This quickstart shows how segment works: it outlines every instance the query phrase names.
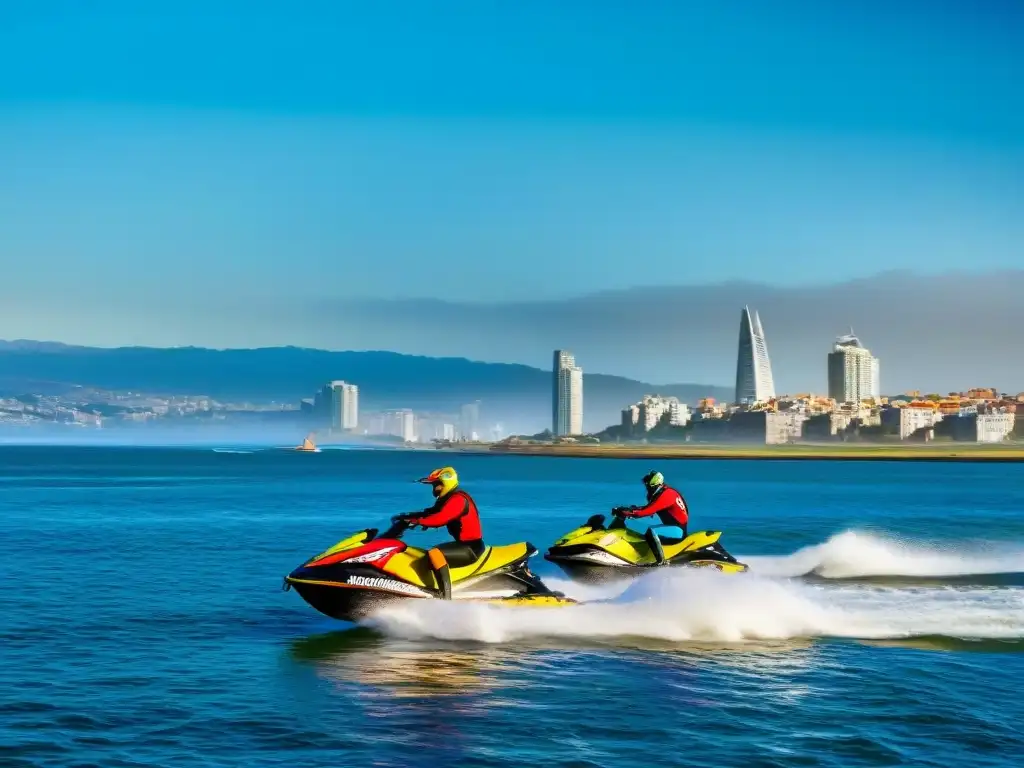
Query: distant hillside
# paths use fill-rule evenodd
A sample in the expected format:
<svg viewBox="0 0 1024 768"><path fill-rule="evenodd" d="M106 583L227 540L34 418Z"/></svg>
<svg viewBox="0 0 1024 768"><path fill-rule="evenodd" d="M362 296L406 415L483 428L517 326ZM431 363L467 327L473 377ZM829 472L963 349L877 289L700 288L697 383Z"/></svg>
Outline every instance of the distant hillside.
<svg viewBox="0 0 1024 768"><path fill-rule="evenodd" d="M430 358L379 351L337 352L291 347L227 350L132 347L109 349L20 341L0 342L0 392L57 391L65 384L152 393L203 394L220 400L281 401L298 402L330 379L345 379L359 386L362 409L408 408L445 411L478 399L482 401L483 417L489 422L499 421L525 429L548 427L550 420L551 372L527 366L476 362L458 358ZM584 389L586 428L593 431L618 421L621 408L648 393L674 395L691 404L703 397L729 398L732 392L721 387L693 384L653 385L620 377L586 373Z"/></svg>

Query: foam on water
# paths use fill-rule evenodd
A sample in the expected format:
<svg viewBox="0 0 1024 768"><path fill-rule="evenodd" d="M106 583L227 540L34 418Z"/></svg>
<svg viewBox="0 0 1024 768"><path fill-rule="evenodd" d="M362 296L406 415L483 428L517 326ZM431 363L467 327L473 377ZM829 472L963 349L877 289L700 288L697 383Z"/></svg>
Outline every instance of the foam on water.
<svg viewBox="0 0 1024 768"><path fill-rule="evenodd" d="M803 548L788 556L774 557L740 557L761 575L791 577L812 575L830 579L846 579L862 577L950 577L1024 573L1024 547L991 544L951 542L947 545L917 544L895 537L855 531L847 531L830 538L823 543Z"/></svg>
<svg viewBox="0 0 1024 768"><path fill-rule="evenodd" d="M573 584L551 584L572 596L591 601L568 607L504 607L491 604L412 602L380 613L367 623L388 635L412 639L469 640L496 643L547 637L603 639L637 637L676 642L733 642L822 637L885 639L942 636L970 639L1024 639L1024 588L996 589L940 587L901 589L881 587L818 585L751 574L729 575L705 570L674 569L656 572L637 580L616 595L612 590L600 599L592 588L583 591Z"/></svg>

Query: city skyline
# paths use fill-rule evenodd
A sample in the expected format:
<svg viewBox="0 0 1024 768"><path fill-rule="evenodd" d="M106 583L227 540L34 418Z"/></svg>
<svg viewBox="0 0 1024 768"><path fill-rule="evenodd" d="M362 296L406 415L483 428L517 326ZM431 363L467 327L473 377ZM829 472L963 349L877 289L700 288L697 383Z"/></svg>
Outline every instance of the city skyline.
<svg viewBox="0 0 1024 768"><path fill-rule="evenodd" d="M741 312L741 330L738 347L738 387L732 399L719 401L697 394L696 415L701 438L749 438L762 430L767 443L800 439L806 425L809 437L847 437L861 429L882 429L906 439L943 421L944 436L996 443L1017 429L1014 415L1024 396L985 386L945 394L913 392L880 394L878 361L852 331L836 339L828 357L829 393L771 393L765 386L771 380L764 329L758 312L745 306ZM393 436L407 442L478 440L481 399L473 399L448 410L377 406L371 410L364 426L359 414L358 387L339 378L324 383L313 399L305 398L288 408L279 402L234 404L197 394L161 395L134 387L103 391L74 384L64 384L66 394L12 396L0 392L0 424L11 426L52 423L88 427L136 424L164 420L195 425L221 423L233 413L261 414L279 424L290 411L293 424L326 430L328 437ZM556 349L549 378L554 435L563 437L602 434L621 437L640 437L649 432L680 438L678 430L692 425L688 404L676 396L645 393L622 411L615 425L593 421L589 429L583 424L582 371L571 352ZM493 440L513 434L496 421L486 431ZM762 392L757 395L758 351L761 355ZM498 390L508 395L507 381ZM756 393L743 398L744 388ZM73 357L90 354L81 349ZM240 369L232 365L232 379ZM45 347L50 355L61 352ZM376 384L388 387L386 378ZM516 368L505 366L506 375Z"/></svg>
<svg viewBox="0 0 1024 768"><path fill-rule="evenodd" d="M805 427L818 417L827 415L830 423L810 427L812 435L834 437L860 427L893 429L904 440L924 429L930 430L954 409L958 421L949 422L958 439L976 439L981 442L999 442L1014 431L1016 403L1000 407L998 390L972 390L976 396L934 399L932 394L922 400L917 392L894 396L891 403L881 392L879 362L852 331L836 338L828 355L828 395L775 393L765 331L758 311L743 306L737 349L736 386L732 403L725 404L702 398L697 408L701 421L726 419L729 436L749 435L763 428L766 442L788 442L803 437ZM479 420L480 400L459 407L459 415L447 423L439 423L407 408L375 414L376 432L400 437L405 442L477 440L476 424ZM552 435L557 438L594 435L583 427L583 373L571 351L555 349L552 364ZM602 431L627 437L641 436L656 429L686 427L691 421L689 406L677 398L648 393L621 411L621 422ZM348 404L339 402L337 392L355 388L336 380L325 387L333 390L332 409L348 411ZM398 417L398 427L386 425ZM365 434L375 434L373 426ZM332 423L340 418L334 412Z"/></svg>
<svg viewBox="0 0 1024 768"><path fill-rule="evenodd" d="M624 376L656 385L687 382L733 387L735 372L735 307L756 306L769 325L775 381L778 391L827 391L827 377L820 350L832 342L834 330L854 325L860 335L872 339L872 352L886 361L886 390L897 391L919 388L951 392L975 382L992 382L1012 391L1024 390L1024 367L1007 351L1020 343L1017 329L1024 326L1024 269L995 273L963 272L939 277L909 272L891 272L868 279L811 287L775 288L759 283L725 283L686 287L661 286L647 289L628 289L564 301L520 303L407 302L403 301L316 304L282 308L277 312L254 306L251 327L265 330L263 346L392 351L412 355L435 355L437 337L447 339L447 355L485 362L520 364L543 370L550 368L549 340L564 344L588 362L588 371ZM11 304L0 303L0 336L54 340L44 329L53 327L47 315L18 311ZM192 339L167 339L169 345L144 343L146 339L128 339L128 346L197 346L212 348L248 348L228 333L203 345ZM303 331L307 314L317 328L351 329L343 336L312 337ZM959 306L971 323L950 322L948 306ZM666 339L670 339L674 355L665 355ZM211 332L221 333L225 327L212 322ZM76 339L65 336L55 340L74 343ZM964 382L964 371L971 371L971 381Z"/></svg>

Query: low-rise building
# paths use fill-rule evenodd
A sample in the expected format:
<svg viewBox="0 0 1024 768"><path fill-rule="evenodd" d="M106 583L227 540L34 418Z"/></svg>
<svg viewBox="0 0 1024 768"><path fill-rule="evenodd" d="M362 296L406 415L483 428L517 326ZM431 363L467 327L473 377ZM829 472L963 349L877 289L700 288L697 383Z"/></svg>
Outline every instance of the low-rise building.
<svg viewBox="0 0 1024 768"><path fill-rule="evenodd" d="M766 444L782 444L797 441L802 437L803 427L808 417L803 413L799 412L779 412L766 414L765 437Z"/></svg>
<svg viewBox="0 0 1024 768"><path fill-rule="evenodd" d="M996 413L992 414L978 414L975 418L975 437L978 442L1001 442L1005 440L1013 433L1017 415L1013 413Z"/></svg>
<svg viewBox="0 0 1024 768"><path fill-rule="evenodd" d="M881 413L881 423L894 429L901 439L905 440L921 430L931 430L943 419L943 415L935 405L923 402L919 403L915 401L903 407L895 407L883 409Z"/></svg>
<svg viewBox="0 0 1024 768"><path fill-rule="evenodd" d="M953 428L953 439L983 443L997 443L1002 442L1009 438L1014 431L1015 423L1015 412L990 412L969 414L956 418Z"/></svg>
<svg viewBox="0 0 1024 768"><path fill-rule="evenodd" d="M699 401L696 411L696 415L701 419L721 418L727 414L727 408L722 404L716 403L715 398L704 398Z"/></svg>
<svg viewBox="0 0 1024 768"><path fill-rule="evenodd" d="M690 422L691 414L688 405L681 403L677 397L664 397L657 395L646 395L637 403L629 406L623 410L621 424L629 433L643 433L648 432L655 428L664 418L668 417L668 423L673 426L684 426Z"/></svg>
<svg viewBox="0 0 1024 768"><path fill-rule="evenodd" d="M735 413L729 419L729 435L732 440L762 442L766 444L782 444L796 441L802 437L804 425L808 417L803 413L796 411L749 410Z"/></svg>
<svg viewBox="0 0 1024 768"><path fill-rule="evenodd" d="M864 408L856 410L840 410L830 413L817 413L810 415L804 426L803 437L810 440L835 438L851 434L861 427L871 427L880 425L879 411Z"/></svg>

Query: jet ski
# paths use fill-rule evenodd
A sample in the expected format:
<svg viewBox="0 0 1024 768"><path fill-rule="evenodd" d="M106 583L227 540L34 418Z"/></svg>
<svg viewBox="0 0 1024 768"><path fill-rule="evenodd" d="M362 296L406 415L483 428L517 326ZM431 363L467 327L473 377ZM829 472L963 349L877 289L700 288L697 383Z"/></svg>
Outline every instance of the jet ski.
<svg viewBox="0 0 1024 768"><path fill-rule="evenodd" d="M614 579L630 578L653 569L660 567L645 536L627 527L623 516L613 509L613 522L605 528L603 514L592 515L584 525L565 534L545 553L545 559L557 565L570 577L580 581L598 583ZM721 531L702 531L690 534L679 543L663 543L664 566L712 567L727 573L747 572L748 566L739 562L725 550L719 542Z"/></svg>
<svg viewBox="0 0 1024 768"><path fill-rule="evenodd" d="M445 599L428 558L440 553L412 547L402 540L403 533L415 523L397 519L389 529L378 535L378 529L369 528L353 534L319 555L312 557L285 577L283 588L287 591L293 588L312 607L326 616L345 621L358 621L387 606L412 599ZM558 606L575 604L574 600L549 589L528 567L528 560L538 549L526 542L486 547L479 559L469 563L449 563L451 582L451 600L478 601L510 606Z"/></svg>

